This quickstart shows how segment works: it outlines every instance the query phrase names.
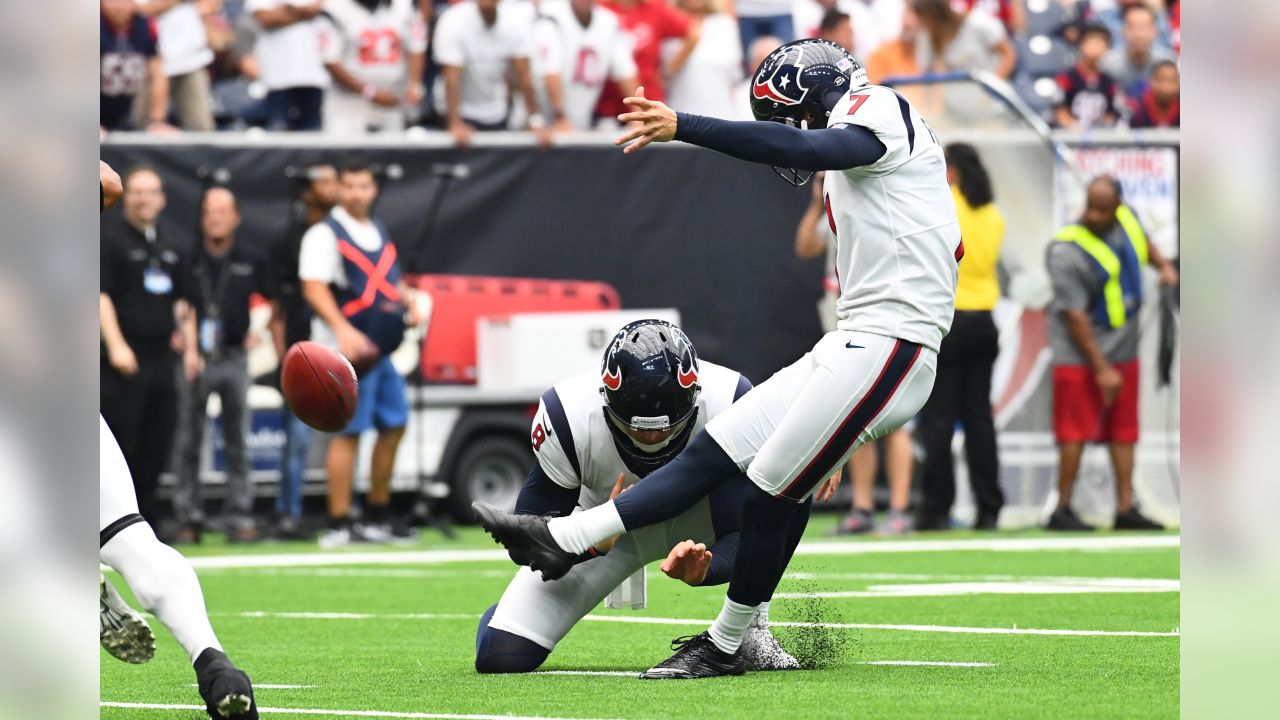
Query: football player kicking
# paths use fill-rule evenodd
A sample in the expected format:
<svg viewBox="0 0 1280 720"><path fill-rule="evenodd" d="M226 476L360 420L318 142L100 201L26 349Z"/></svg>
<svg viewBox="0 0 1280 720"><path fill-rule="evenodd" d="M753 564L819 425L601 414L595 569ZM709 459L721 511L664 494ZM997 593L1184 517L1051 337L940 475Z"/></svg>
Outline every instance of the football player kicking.
<svg viewBox="0 0 1280 720"><path fill-rule="evenodd" d="M840 284L837 329L823 337L811 352L755 388L707 425L679 456L612 501L569 517L552 519L504 514L484 505L476 510L495 539L551 579L566 573L577 554L604 538L667 520L743 470L751 480L745 491L739 548L725 604L712 626L642 678L697 678L744 673L740 644L759 604L771 596L788 562L787 535L803 501L861 445L896 429L919 411L932 390L938 347L952 320L958 263L963 249L941 148L925 122L902 96L886 87L868 85L866 71L839 46L820 40L799 40L780 47L763 61L753 77L751 104L757 122L733 122L675 112L638 91L619 121L636 124L616 141L630 154L653 142L680 140L748 161L769 164L788 182L802 185L813 171L826 170L823 205L837 243L836 263Z"/></svg>
<svg viewBox="0 0 1280 720"><path fill-rule="evenodd" d="M711 419L720 415L752 386L740 373L698 359L694 347L679 328L660 320L640 320L621 329L606 349L601 374L589 373L566 380L545 393L532 423L531 442L537 459L516 502L516 514L564 518L578 506L591 509L618 496L625 486L664 466ZM693 586L722 584L730 578L737 549L745 477L739 473L711 491L708 497L664 522L615 538L601 539L571 559L571 567L557 580L543 583L529 567L520 569L497 604L484 612L477 632L475 668L482 673L528 673L538 668L570 629L608 596L608 607L643 607L645 564L663 558L662 571ZM755 609L741 649L749 668L761 670L796 669L800 664L780 647L767 628L767 601ZM799 521L797 534L783 538L790 552L797 544L805 523ZM807 518L808 503L796 513ZM514 553L513 560L528 564Z"/></svg>
<svg viewBox="0 0 1280 720"><path fill-rule="evenodd" d="M132 478L123 455L104 419L100 416L100 561L121 573L141 604L165 625L188 654L196 672L198 689L211 719L257 720L259 716L250 679L226 657L208 620L201 588L193 569L178 552L159 541L150 526L139 513ZM104 648L115 657L134 664L148 661L155 652L154 635L143 617L127 605L109 581L100 574L100 639ZM122 193L119 177L106 163L100 161L100 187L102 211L115 202Z"/></svg>

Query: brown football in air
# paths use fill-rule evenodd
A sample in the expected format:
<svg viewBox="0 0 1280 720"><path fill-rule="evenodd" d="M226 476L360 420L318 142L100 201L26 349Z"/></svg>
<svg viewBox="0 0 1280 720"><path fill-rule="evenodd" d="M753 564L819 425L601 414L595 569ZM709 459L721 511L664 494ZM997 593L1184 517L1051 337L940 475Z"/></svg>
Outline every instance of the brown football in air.
<svg viewBox="0 0 1280 720"><path fill-rule="evenodd" d="M296 417L312 428L325 432L341 431L351 421L357 405L358 383L353 366L339 353L311 341L301 341L289 348L284 357L281 370L281 387L285 401Z"/></svg>

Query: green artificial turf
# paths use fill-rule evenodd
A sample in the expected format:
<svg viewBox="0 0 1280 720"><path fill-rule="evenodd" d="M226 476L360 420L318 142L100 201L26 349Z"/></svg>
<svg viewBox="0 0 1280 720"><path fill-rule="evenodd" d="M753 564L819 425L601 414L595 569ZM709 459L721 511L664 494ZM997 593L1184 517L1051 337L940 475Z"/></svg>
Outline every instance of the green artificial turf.
<svg viewBox="0 0 1280 720"><path fill-rule="evenodd" d="M1179 637L1024 635L871 628L833 629L774 627L783 644L799 650L816 647L818 669L689 682L653 682L624 677L546 675L480 676L471 668L478 615L499 598L513 568L507 561L213 569L199 570L213 624L229 654L259 683L314 687L257 690L260 707L395 714L513 715L564 718L663 718L1172 717L1178 714ZM993 594L775 600L770 619L778 621L998 628L1173 632L1179 627L1179 593ZM798 555L777 592L864 591L874 586L968 582L1022 583L1043 578L1177 579L1177 548L1121 550L965 551ZM724 588L688 588L650 567L649 607L642 611L594 610L595 616L694 619L705 623L681 625L583 621L549 657L544 670L640 671L667 657L672 637L701 631L721 606ZM199 705L187 657L155 619L158 653L146 666L130 666L101 654L101 698L104 702ZM199 710L102 707L102 719L201 718ZM496 547L470 529L455 544L427 536L414 550ZM865 663L890 660L990 663L990 667L891 666ZM253 613L370 613L361 619L244 616ZM317 552L313 544L254 546L247 552ZM915 539L1003 538L1004 534L918 534ZM264 717L362 717L266 711ZM236 546L213 547L192 554L221 555L245 552ZM131 598L120 576L111 575L118 588ZM403 617L409 614L465 617Z"/></svg>

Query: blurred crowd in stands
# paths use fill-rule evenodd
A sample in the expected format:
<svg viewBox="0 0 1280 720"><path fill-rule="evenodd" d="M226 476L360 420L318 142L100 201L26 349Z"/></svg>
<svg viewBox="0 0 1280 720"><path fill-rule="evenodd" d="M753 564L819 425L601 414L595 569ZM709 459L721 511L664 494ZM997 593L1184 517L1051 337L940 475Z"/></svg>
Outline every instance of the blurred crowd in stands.
<svg viewBox="0 0 1280 720"><path fill-rule="evenodd" d="M447 131L464 146L475 132L529 129L545 143L554 133L611 126L625 96L637 87L683 111L736 119L749 118L746 78L763 56L783 42L803 37L823 37L844 46L867 67L872 80L956 71L987 71L1008 82L1032 110L1059 127L1086 129L1100 126L1175 127L1179 124L1180 1L1176 0L458 0L101 0L101 130L137 130L165 134L189 131L264 129L321 131L347 136L420 127Z"/></svg>

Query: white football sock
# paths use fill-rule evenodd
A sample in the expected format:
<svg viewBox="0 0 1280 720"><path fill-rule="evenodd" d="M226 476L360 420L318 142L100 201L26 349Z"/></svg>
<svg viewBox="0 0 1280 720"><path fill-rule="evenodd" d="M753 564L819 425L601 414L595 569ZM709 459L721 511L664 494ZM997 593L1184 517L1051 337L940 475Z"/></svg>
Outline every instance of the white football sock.
<svg viewBox="0 0 1280 720"><path fill-rule="evenodd" d="M708 631L715 646L723 652L731 654L737 652L747 629L756 614L758 606L750 606L739 604L726 597L722 610Z"/></svg>
<svg viewBox="0 0 1280 720"><path fill-rule="evenodd" d="M136 523L119 532L100 551L101 560L122 574L141 605L156 616L171 632L193 661L207 648L222 650L208 619L203 596L198 580L190 565L180 553L159 541L148 523Z"/></svg>
<svg viewBox="0 0 1280 720"><path fill-rule="evenodd" d="M586 552L596 544L609 538L627 532L612 500L596 507L564 517L551 519L548 523L548 528L554 540L565 551L578 554Z"/></svg>
<svg viewBox="0 0 1280 720"><path fill-rule="evenodd" d="M756 620L759 627L767 627L769 617L768 617L770 601L764 601L757 608Z"/></svg>

